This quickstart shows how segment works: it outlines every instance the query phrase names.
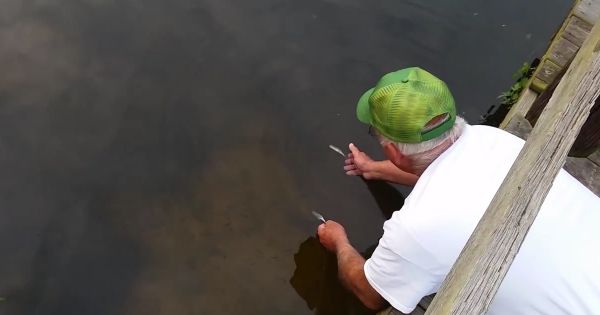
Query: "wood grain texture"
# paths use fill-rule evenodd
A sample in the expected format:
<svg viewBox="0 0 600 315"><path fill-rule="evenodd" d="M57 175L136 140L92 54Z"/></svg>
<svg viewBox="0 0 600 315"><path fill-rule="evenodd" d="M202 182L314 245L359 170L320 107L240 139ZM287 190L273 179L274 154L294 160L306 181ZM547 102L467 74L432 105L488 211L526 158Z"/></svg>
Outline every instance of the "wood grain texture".
<svg viewBox="0 0 600 315"><path fill-rule="evenodd" d="M568 157L565 164L564 169L570 174L583 184L591 191L595 194L600 197L600 166L592 161L591 159L586 158Z"/></svg>
<svg viewBox="0 0 600 315"><path fill-rule="evenodd" d="M600 17L600 2L596 0L582 0L573 8L573 14L584 20L593 26L597 22Z"/></svg>
<svg viewBox="0 0 600 315"><path fill-rule="evenodd" d="M425 296L419 303L419 306L424 309L426 310L429 306L431 303L435 295L436 294L432 294L432 295Z"/></svg>
<svg viewBox="0 0 600 315"><path fill-rule="evenodd" d="M563 165L567 154L600 91L600 60L598 51L600 39L600 25L596 25L573 61L542 114L530 136L505 179L430 306L425 314L485 314L497 290L516 255L548 192L556 175Z"/></svg>
<svg viewBox="0 0 600 315"><path fill-rule="evenodd" d="M517 114L512 117L511 121L507 124L506 128L502 128L512 134L524 140L527 140L533 128L529 122L525 117L520 114Z"/></svg>
<svg viewBox="0 0 600 315"><path fill-rule="evenodd" d="M536 92L537 93L541 93L545 91L548 86L549 85L545 82L541 80L536 77L533 77L530 84L530 89Z"/></svg>
<svg viewBox="0 0 600 315"><path fill-rule="evenodd" d="M377 313L377 315L406 315L392 307L389 307ZM417 306L409 315L424 315L426 310L419 306Z"/></svg>
<svg viewBox="0 0 600 315"><path fill-rule="evenodd" d="M539 95L526 113L525 118L530 122L533 127L536 123L544 109L548 103L562 78L565 74L568 68L565 66L557 76L553 83L547 86L545 90L541 93Z"/></svg>
<svg viewBox="0 0 600 315"><path fill-rule="evenodd" d="M569 153L570 156L583 157L587 157L600 147L600 99L597 99L591 110L587 120L581 129L578 136Z"/></svg>
<svg viewBox="0 0 600 315"><path fill-rule="evenodd" d="M499 127L504 130L515 115L520 115L524 116L530 109L532 105L537 100L538 94L529 88L525 88L519 98L517 102L512 106L510 110L505 117Z"/></svg>
<svg viewBox="0 0 600 315"><path fill-rule="evenodd" d="M598 149L588 157L590 160L600 166L600 148Z"/></svg>
<svg viewBox="0 0 600 315"><path fill-rule="evenodd" d="M408 315L423 315L431 302L434 296L435 295L428 295L430 296L425 296L418 304L416 308ZM405 315L391 306L377 313L377 315Z"/></svg>
<svg viewBox="0 0 600 315"><path fill-rule="evenodd" d="M553 62L547 59L545 59L542 63L540 67L540 70L536 72L536 78L537 78L543 81L547 84L551 84L555 79L560 72L562 68Z"/></svg>
<svg viewBox="0 0 600 315"><path fill-rule="evenodd" d="M573 15L571 16L562 36L580 48L583 43L591 30L592 25Z"/></svg>
<svg viewBox="0 0 600 315"><path fill-rule="evenodd" d="M575 55L580 48L563 37L557 40L550 49L548 53L548 59L549 59L556 64L561 67L563 67L567 65Z"/></svg>

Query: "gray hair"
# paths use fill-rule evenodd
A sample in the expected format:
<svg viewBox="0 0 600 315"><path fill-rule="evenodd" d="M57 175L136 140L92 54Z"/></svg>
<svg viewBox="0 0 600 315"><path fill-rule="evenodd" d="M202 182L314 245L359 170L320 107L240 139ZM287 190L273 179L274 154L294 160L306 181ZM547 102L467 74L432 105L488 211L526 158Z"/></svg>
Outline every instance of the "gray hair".
<svg viewBox="0 0 600 315"><path fill-rule="evenodd" d="M400 152L411 160L414 170L419 174L421 173L440 155L458 139L462 133L467 122L461 117L457 116L453 128L445 132L440 136L430 140L418 143L400 143L388 139L378 133L377 134L379 141L382 146L392 143L398 148Z"/></svg>

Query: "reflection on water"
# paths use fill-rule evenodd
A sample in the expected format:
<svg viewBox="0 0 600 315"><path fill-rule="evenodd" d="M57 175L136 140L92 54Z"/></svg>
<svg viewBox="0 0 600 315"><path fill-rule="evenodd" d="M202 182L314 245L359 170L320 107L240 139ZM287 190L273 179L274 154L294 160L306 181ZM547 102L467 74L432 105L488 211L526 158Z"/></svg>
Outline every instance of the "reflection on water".
<svg viewBox="0 0 600 315"><path fill-rule="evenodd" d="M455 1L271 0L118 0L0 0L0 251L0 315L131 314L360 314L366 311L338 285L333 258L325 254L313 238L317 225L310 211L315 210L343 224L357 250L365 253L378 242L385 218L402 204L403 196L386 183L367 183L343 173L343 160L327 147L353 142L377 159L382 157L381 150L355 118L355 101L382 73L417 64L445 78L466 118L475 121L510 83L513 70L545 49L548 39L572 3L566 0Z"/></svg>

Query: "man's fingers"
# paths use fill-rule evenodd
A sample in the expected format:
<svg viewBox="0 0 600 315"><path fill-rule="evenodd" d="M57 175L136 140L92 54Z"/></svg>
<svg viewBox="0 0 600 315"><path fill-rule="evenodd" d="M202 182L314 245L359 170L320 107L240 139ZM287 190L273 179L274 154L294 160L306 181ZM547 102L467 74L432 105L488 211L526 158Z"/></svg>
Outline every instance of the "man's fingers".
<svg viewBox="0 0 600 315"><path fill-rule="evenodd" d="M317 229L317 233L320 235L323 232L325 228L325 223L321 223L318 227Z"/></svg>
<svg viewBox="0 0 600 315"><path fill-rule="evenodd" d="M346 159L345 162L345 164L349 165L350 164L354 164L354 160L352 159Z"/></svg>
<svg viewBox="0 0 600 315"><path fill-rule="evenodd" d="M354 170L346 171L346 175L354 176L358 176L362 175L362 172L357 169Z"/></svg>
<svg viewBox="0 0 600 315"><path fill-rule="evenodd" d="M358 155L360 152L358 148L352 143L350 143L349 146L349 148L352 154L354 155Z"/></svg>
<svg viewBox="0 0 600 315"><path fill-rule="evenodd" d="M351 159L355 156L351 153L348 153L347 156L347 157Z"/></svg>
<svg viewBox="0 0 600 315"><path fill-rule="evenodd" d="M345 165L344 168L345 171L350 171L356 169L356 165L352 164L348 165Z"/></svg>

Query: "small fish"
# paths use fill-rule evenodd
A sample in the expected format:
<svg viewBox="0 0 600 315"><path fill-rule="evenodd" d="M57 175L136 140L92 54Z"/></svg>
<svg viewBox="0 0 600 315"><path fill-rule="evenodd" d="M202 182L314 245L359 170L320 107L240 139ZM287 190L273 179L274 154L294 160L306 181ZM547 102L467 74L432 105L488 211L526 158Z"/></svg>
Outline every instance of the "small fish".
<svg viewBox="0 0 600 315"><path fill-rule="evenodd" d="M346 157L346 153L345 155L344 152L339 148L333 145L329 145L329 148L334 151L340 154L341 156Z"/></svg>
<svg viewBox="0 0 600 315"><path fill-rule="evenodd" d="M313 216L318 220L324 223L326 223L326 221L323 216L319 213L315 211L312 211Z"/></svg>

